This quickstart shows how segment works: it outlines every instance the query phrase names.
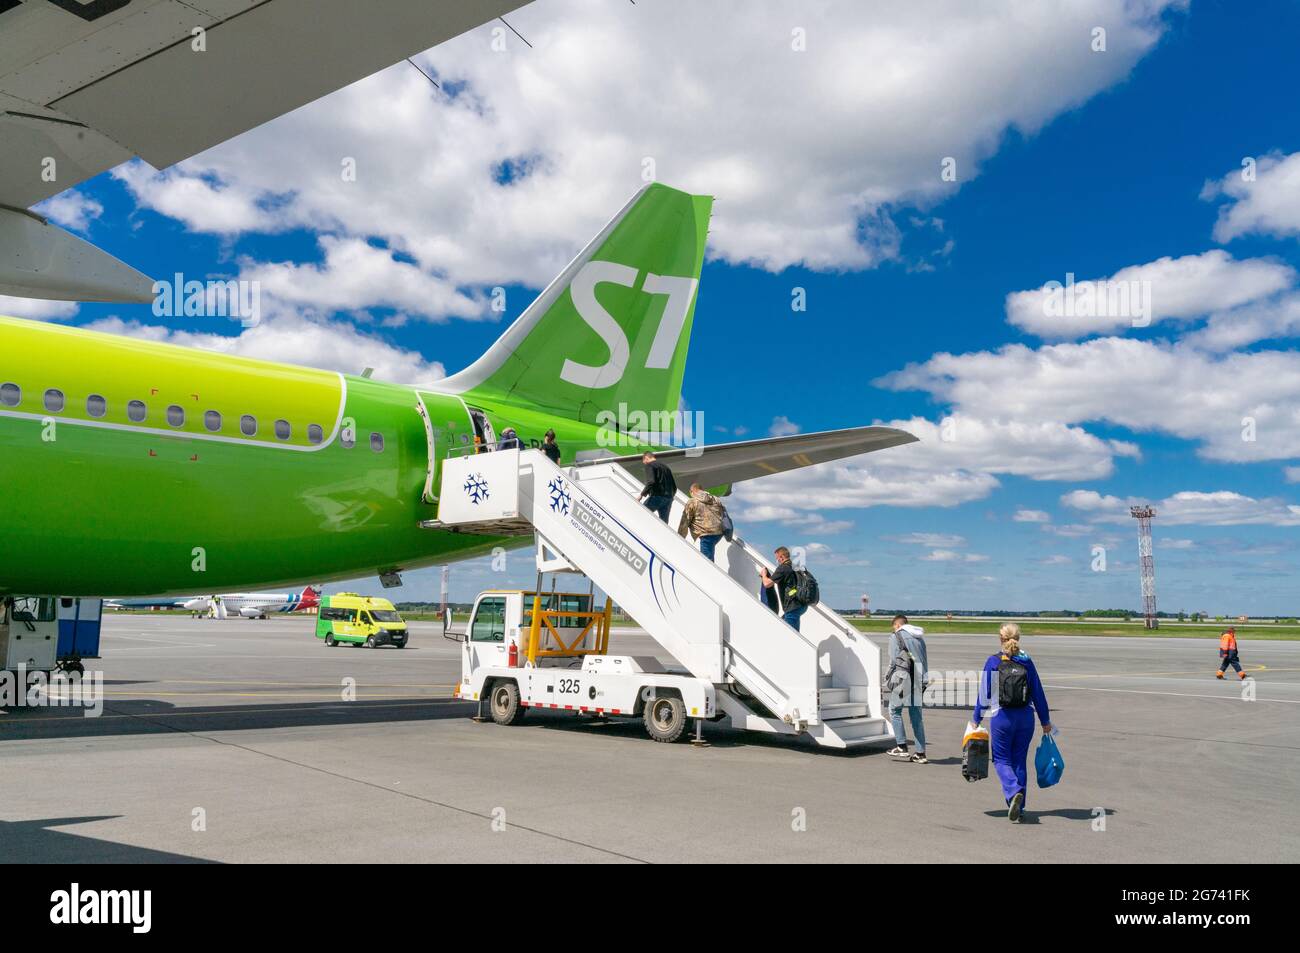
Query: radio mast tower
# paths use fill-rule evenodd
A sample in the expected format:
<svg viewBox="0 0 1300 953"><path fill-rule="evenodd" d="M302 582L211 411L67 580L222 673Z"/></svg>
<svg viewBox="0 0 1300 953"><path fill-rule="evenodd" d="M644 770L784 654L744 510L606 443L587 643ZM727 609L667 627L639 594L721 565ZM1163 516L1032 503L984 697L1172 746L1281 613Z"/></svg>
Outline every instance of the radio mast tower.
<svg viewBox="0 0 1300 953"><path fill-rule="evenodd" d="M1139 521L1139 547L1141 588L1146 629L1154 629L1158 627L1156 613L1155 576L1151 530L1151 520L1156 514L1154 508L1147 506L1133 506L1130 511L1132 516Z"/></svg>

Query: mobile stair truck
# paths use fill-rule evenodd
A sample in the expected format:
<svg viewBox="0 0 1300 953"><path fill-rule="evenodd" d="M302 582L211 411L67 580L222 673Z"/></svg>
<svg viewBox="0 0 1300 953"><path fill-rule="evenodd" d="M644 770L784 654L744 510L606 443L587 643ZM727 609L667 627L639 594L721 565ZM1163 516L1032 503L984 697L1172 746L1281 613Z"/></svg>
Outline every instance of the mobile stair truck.
<svg viewBox="0 0 1300 953"><path fill-rule="evenodd" d="M618 463L593 463L560 469L537 450L512 449L450 457L442 462L438 517L424 526L494 536L535 535L539 592L484 592L477 598L463 641L459 698L488 703L493 721L514 724L531 708L569 710L590 716L640 717L654 740L669 742L682 736L694 718L697 741L702 721L719 721L740 729L809 737L824 747L846 749L893 739L882 710L880 649L823 603L807 609L799 633L768 609L758 596L759 566L773 567L739 539L719 542L714 563L674 531L687 496L678 493L668 525L636 500L642 484ZM610 654L610 601L622 607L685 670L669 670L655 657ZM603 609L585 594L540 592L543 573L578 573L607 595Z"/></svg>

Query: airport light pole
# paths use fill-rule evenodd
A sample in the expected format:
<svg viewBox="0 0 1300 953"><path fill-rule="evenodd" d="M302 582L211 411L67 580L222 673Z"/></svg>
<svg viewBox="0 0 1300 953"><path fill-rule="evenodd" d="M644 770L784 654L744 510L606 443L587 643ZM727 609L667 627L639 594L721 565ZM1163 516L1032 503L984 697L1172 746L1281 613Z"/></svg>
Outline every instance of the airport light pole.
<svg viewBox="0 0 1300 953"><path fill-rule="evenodd" d="M1139 530L1139 547L1141 588L1146 629L1154 629L1158 627L1158 621L1156 615L1155 576L1151 530L1151 519L1155 517L1156 511L1151 506L1133 506L1130 511L1132 517L1138 520Z"/></svg>
<svg viewBox="0 0 1300 953"><path fill-rule="evenodd" d="M445 616L448 602L449 578L449 566L443 566L441 572L440 616Z"/></svg>

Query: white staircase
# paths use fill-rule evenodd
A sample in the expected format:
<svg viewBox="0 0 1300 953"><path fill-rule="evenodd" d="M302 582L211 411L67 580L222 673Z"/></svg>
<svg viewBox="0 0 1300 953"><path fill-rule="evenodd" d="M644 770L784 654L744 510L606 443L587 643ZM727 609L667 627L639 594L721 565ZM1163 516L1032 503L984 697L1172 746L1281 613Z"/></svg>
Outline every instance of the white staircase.
<svg viewBox="0 0 1300 953"><path fill-rule="evenodd" d="M618 464L597 464L560 469L539 451L498 450L443 461L438 520L426 525L440 529L493 534L537 534L539 571L571 569L588 576L693 675L719 686L719 705L736 728L788 734L807 733L824 746L843 748L892 739L882 711L879 648L823 603L807 609L797 632L759 600L759 566L774 567L739 540L718 543L715 564L700 554L694 542L677 536L676 527L687 497L679 492L667 526L636 500L641 484Z"/></svg>

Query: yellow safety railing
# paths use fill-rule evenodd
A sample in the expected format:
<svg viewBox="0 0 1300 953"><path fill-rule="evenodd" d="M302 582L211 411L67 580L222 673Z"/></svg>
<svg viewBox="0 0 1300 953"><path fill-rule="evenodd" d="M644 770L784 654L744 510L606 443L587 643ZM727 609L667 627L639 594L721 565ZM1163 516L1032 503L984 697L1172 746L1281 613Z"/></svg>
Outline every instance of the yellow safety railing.
<svg viewBox="0 0 1300 953"><path fill-rule="evenodd" d="M607 654L609 639L612 616L612 602L607 598L603 611L578 611L563 609L541 609L541 595L534 596L528 643L527 659L529 663L535 665L538 658L553 657L578 657L589 654ZM553 619L587 619L586 624L579 633L567 640L554 624ZM545 649L541 647L543 625L553 637L558 648ZM595 632L594 645L590 648L580 648L594 628Z"/></svg>

